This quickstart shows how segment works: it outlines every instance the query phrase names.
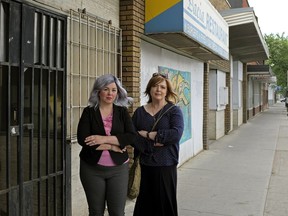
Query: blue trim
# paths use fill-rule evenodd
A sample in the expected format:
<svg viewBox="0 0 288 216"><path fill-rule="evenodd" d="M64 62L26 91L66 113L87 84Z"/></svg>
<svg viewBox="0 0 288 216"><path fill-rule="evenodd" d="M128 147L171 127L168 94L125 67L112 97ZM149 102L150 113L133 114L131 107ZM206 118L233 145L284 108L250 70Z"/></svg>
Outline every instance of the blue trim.
<svg viewBox="0 0 288 216"><path fill-rule="evenodd" d="M206 26L192 15L189 10L186 10L185 8L184 12L197 23L201 26L202 26L203 29L206 29Z"/></svg>
<svg viewBox="0 0 288 216"><path fill-rule="evenodd" d="M203 45L210 49L212 51L213 51L218 54L222 57L228 60L229 58L229 53L226 51L220 46L208 37L196 27L186 20L184 20L184 32L188 35L193 39L199 42Z"/></svg>

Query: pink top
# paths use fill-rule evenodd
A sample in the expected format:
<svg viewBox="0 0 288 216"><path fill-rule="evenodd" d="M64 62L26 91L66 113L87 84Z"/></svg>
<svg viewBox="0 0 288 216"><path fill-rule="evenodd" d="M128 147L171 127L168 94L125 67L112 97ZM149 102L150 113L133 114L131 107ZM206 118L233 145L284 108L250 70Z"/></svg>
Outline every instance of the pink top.
<svg viewBox="0 0 288 216"><path fill-rule="evenodd" d="M113 161L108 150L103 150L102 154L98 162L99 165L106 166L116 166L116 165ZM111 135L110 132L111 132L113 116L113 113L112 113L109 115L105 118L104 119L102 115L102 118L103 122L105 131L107 136Z"/></svg>

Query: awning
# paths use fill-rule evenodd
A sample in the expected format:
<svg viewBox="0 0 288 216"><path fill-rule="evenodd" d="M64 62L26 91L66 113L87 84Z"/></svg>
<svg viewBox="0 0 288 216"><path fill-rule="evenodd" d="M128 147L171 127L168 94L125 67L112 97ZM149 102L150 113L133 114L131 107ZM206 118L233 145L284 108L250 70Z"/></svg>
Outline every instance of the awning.
<svg viewBox="0 0 288 216"><path fill-rule="evenodd" d="M170 32L172 33L163 33L151 34L147 35L148 37L153 39L166 45L168 45L188 55L189 56L205 61L210 60L223 60L223 57L222 57L205 47L201 44L194 40L183 32L179 33L175 32Z"/></svg>
<svg viewBox="0 0 288 216"><path fill-rule="evenodd" d="M247 75L265 75L272 76L274 75L269 65L247 65Z"/></svg>
<svg viewBox="0 0 288 216"><path fill-rule="evenodd" d="M263 37L258 24L253 8L250 7L246 8L239 8L231 9L223 11L219 11L228 24L229 28L229 50L232 55L234 60L238 60L244 63L258 61L262 61L268 59L269 55L268 47Z"/></svg>
<svg viewBox="0 0 288 216"><path fill-rule="evenodd" d="M275 83L277 82L277 78L276 77L272 71L269 65L247 65L247 74L250 78L251 76L253 80L261 82Z"/></svg>

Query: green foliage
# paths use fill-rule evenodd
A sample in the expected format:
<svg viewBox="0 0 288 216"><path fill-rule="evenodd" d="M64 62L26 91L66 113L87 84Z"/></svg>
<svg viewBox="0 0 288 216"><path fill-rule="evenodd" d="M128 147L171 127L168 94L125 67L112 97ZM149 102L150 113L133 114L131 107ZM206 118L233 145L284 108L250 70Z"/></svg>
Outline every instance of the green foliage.
<svg viewBox="0 0 288 216"><path fill-rule="evenodd" d="M268 46L270 55L268 60L267 61L267 62L270 66L274 74L276 75L277 79L277 85L282 87L282 93L284 93L287 89L287 81L288 61L288 38L283 32L282 35L278 34L275 34L265 35L264 38Z"/></svg>

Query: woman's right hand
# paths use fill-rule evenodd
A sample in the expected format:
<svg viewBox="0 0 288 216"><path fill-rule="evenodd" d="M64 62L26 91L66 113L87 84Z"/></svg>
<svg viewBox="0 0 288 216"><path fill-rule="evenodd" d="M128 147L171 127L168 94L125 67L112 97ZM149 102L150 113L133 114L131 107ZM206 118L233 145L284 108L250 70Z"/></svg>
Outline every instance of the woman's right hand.
<svg viewBox="0 0 288 216"><path fill-rule="evenodd" d="M147 137L147 135L148 131L142 130L137 132L139 133L138 134L145 138Z"/></svg>

